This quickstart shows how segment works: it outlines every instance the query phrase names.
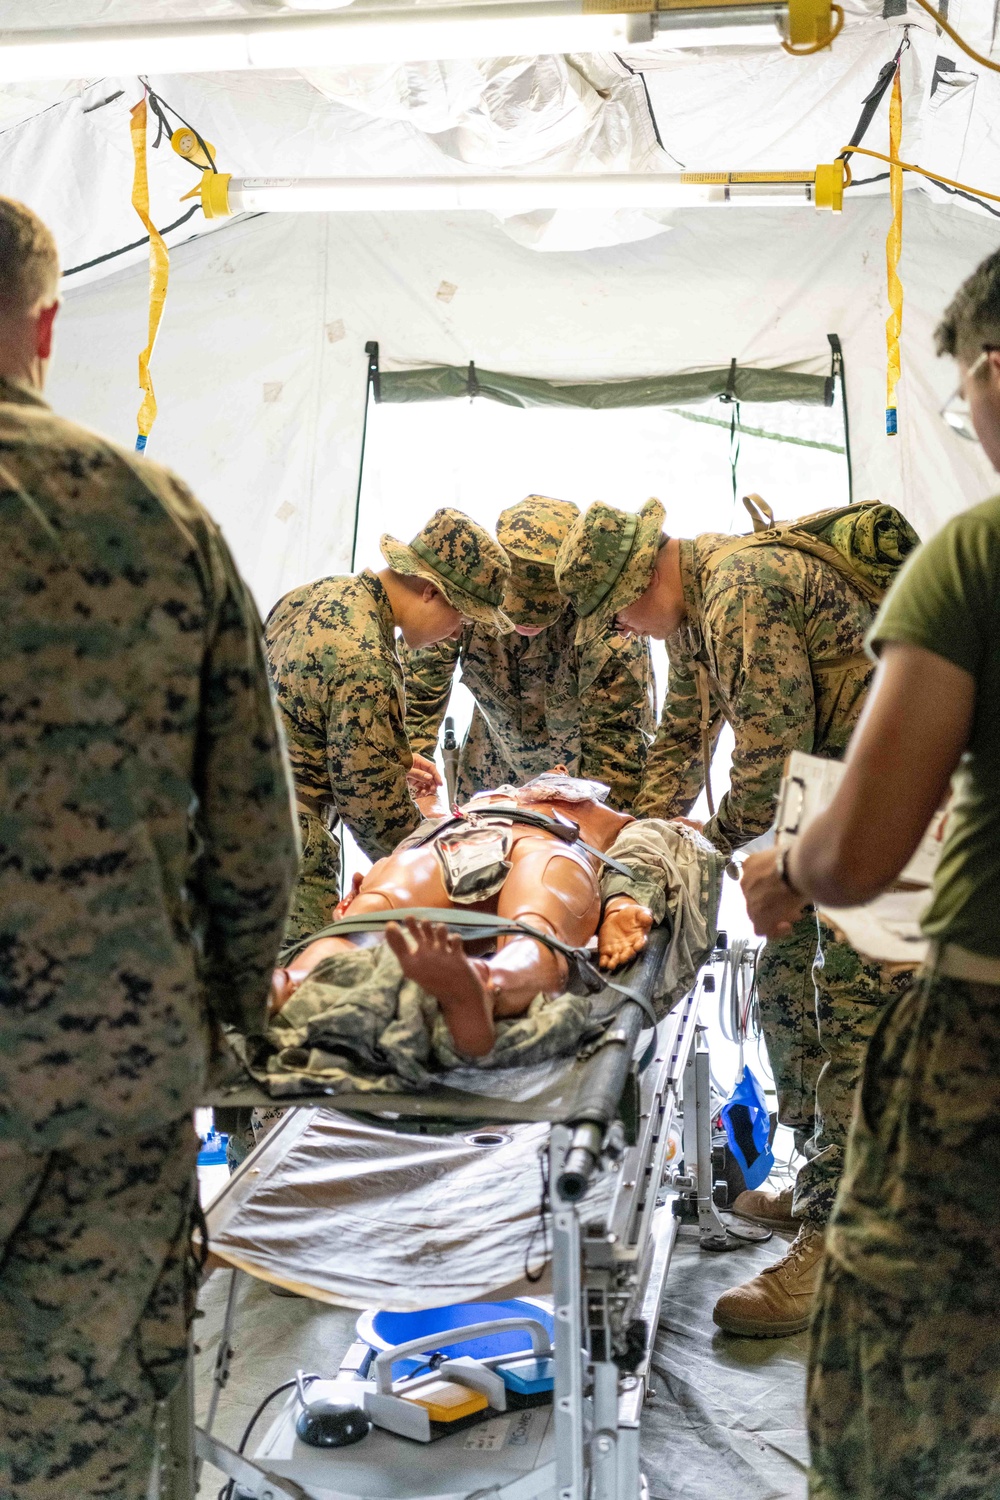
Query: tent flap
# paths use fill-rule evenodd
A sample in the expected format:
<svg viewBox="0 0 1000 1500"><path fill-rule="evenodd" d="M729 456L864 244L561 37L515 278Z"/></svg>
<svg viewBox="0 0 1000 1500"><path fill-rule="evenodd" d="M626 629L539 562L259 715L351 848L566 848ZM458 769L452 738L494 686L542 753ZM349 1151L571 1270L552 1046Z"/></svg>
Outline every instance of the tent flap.
<svg viewBox="0 0 1000 1500"><path fill-rule="evenodd" d="M381 370L376 395L380 402L401 403L481 396L515 407L564 406L603 410L622 407L675 406L705 402L728 395L743 402L791 402L807 405L832 405L834 392L833 379L791 370L728 366L721 368L620 380L573 382L513 375L484 370L473 364L466 366L438 365L405 370Z"/></svg>

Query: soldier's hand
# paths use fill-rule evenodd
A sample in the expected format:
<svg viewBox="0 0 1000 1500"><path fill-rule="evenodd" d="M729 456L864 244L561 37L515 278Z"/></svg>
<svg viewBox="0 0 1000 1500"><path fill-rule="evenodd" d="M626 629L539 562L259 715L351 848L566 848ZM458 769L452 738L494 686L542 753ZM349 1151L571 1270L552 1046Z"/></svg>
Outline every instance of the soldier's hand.
<svg viewBox="0 0 1000 1500"><path fill-rule="evenodd" d="M757 934L771 938L787 934L807 903L782 880L777 868L777 850L769 849L749 856L744 863L741 883L748 913Z"/></svg>
<svg viewBox="0 0 1000 1500"><path fill-rule="evenodd" d="M411 792L415 798L427 796L433 793L436 788L442 784L442 778L435 764L424 756L414 752L412 768L407 772L406 779Z"/></svg>

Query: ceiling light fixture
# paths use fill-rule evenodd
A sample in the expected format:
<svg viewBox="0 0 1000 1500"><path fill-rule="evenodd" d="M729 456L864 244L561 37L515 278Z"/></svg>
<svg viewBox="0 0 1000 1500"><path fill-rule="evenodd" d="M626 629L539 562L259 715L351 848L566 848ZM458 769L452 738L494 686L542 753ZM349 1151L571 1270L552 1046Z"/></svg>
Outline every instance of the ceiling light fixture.
<svg viewBox="0 0 1000 1500"><path fill-rule="evenodd" d="M718 0L709 7L661 0L646 13L625 8L645 0L483 0L479 3L385 5L219 19L0 31L0 83L108 75L198 73L513 55L615 51L667 33L673 45L716 45L728 30L750 27L759 40L780 25L795 46L825 45L831 38L832 0L765 0L759 4Z"/></svg>
<svg viewBox="0 0 1000 1500"><path fill-rule="evenodd" d="M803 172L763 172L530 176L465 176L410 178L255 178L206 173L189 197L199 194L207 219L245 212L360 212L484 210L513 215L544 209L596 207L611 211L618 209L665 209L693 206L813 206L840 212L843 203L844 163L840 161Z"/></svg>

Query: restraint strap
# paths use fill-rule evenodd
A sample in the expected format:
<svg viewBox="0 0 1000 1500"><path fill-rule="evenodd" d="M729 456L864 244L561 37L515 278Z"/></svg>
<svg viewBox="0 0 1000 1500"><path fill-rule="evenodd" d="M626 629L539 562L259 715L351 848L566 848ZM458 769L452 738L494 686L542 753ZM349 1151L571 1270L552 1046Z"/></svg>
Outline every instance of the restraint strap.
<svg viewBox="0 0 1000 1500"><path fill-rule="evenodd" d="M564 824L541 813L532 813L518 808L514 809L486 807L471 813L461 812L438 824L410 847L421 847L434 841L439 835L452 829L468 824L471 816L486 821L496 821L536 827L552 834L565 843L576 845L608 867L629 879L635 878L631 868L588 844L579 837L579 825L568 820Z"/></svg>
<svg viewBox="0 0 1000 1500"><path fill-rule="evenodd" d="M416 907L366 913L352 918L348 916L302 940L286 953L285 964L311 943L324 937L383 931L390 922L403 922L410 919L435 922L459 931L465 938L472 940L514 933L530 937L564 956L569 964L570 993L595 995L607 987L640 1005L654 1027L658 1022L651 1002L636 989L609 981L593 964L586 950L573 947L523 921L463 911Z"/></svg>

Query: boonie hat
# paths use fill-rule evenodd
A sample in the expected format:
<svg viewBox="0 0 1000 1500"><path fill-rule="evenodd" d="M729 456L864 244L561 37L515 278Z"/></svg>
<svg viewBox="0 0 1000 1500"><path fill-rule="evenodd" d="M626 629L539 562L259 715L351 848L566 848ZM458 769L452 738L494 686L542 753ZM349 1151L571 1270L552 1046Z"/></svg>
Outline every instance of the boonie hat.
<svg viewBox="0 0 1000 1500"><path fill-rule="evenodd" d="M658 499L650 498L637 514L621 511L602 502L595 502L570 530L559 551L554 571L561 593L569 599L580 618L575 641L582 645L603 633L614 616L640 596L649 584L660 545L665 511Z"/></svg>
<svg viewBox="0 0 1000 1500"><path fill-rule="evenodd" d="M573 503L536 495L532 495L503 511L497 520L496 535L508 556L511 568L503 603L504 610L516 626L548 626L557 620L567 606L556 585L554 568L558 549L581 512Z"/></svg>
<svg viewBox="0 0 1000 1500"><path fill-rule="evenodd" d="M513 625L501 608L510 565L504 551L485 530L461 512L452 508L440 508L408 545L387 534L382 535L380 549L389 566L399 573L422 578L436 586L451 606L468 619L488 626L498 634L510 632Z"/></svg>

